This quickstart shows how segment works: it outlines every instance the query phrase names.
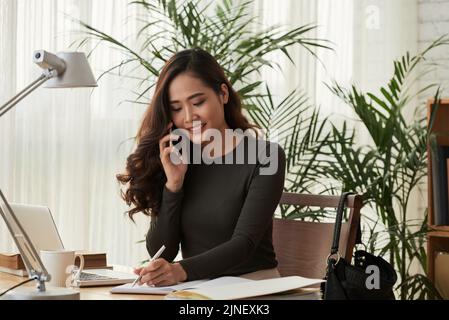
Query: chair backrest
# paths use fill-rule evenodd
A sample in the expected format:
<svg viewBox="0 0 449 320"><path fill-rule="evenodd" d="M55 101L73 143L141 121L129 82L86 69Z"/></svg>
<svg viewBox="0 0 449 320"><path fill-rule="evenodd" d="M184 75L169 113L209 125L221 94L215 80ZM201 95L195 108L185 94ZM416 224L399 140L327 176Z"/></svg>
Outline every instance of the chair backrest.
<svg viewBox="0 0 449 320"><path fill-rule="evenodd" d="M278 263L278 270L282 276L296 275L313 278L322 278L325 276L327 256L329 255L332 243L334 223L308 222L289 219L283 219L275 218L273 225L273 243ZM346 207L350 209L348 220L342 224L340 239L339 252L346 261L350 262L355 244L360 218L360 211L362 204L362 198L358 195L352 195L347 198ZM279 203L284 204L308 207L333 208L337 209L340 196L313 195L309 194L287 193L284 192Z"/></svg>

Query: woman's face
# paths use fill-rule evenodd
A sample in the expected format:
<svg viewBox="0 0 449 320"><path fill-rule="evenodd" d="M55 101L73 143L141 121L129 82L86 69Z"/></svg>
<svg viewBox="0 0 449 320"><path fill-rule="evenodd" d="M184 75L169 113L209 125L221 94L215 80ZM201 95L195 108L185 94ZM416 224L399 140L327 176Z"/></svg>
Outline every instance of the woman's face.
<svg viewBox="0 0 449 320"><path fill-rule="evenodd" d="M169 86L169 95L170 107L173 123L178 128L188 130L190 140L194 143L199 144L204 142L204 132L208 129L217 129L221 131L228 128L225 120L224 111L224 106L228 101L229 95L227 85L221 84L221 93L217 94L213 89L207 86L198 78L187 72L184 72L175 77L171 82Z"/></svg>

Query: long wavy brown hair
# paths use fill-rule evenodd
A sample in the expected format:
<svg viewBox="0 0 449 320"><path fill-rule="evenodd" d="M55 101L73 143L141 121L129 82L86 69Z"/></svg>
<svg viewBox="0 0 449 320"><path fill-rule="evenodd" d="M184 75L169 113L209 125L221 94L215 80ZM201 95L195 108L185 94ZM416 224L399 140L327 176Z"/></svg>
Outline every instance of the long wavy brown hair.
<svg viewBox="0 0 449 320"><path fill-rule="evenodd" d="M121 190L121 196L129 206L134 206L127 212L132 221L134 214L141 212L149 216L157 216L159 212L164 185L167 180L159 155L159 141L167 132L168 123L172 120L169 101L169 85L175 77L184 72L188 72L202 80L204 84L211 88L219 95L221 84L226 84L229 90L229 99L224 110L225 120L230 129L253 129L258 126L249 123L242 113L241 101L237 93L233 89L222 68L211 54L201 49L195 48L178 52L167 61L160 73L150 105L144 115L143 120L137 134L137 149L127 158L126 173L116 175L121 185L128 185L125 191Z"/></svg>

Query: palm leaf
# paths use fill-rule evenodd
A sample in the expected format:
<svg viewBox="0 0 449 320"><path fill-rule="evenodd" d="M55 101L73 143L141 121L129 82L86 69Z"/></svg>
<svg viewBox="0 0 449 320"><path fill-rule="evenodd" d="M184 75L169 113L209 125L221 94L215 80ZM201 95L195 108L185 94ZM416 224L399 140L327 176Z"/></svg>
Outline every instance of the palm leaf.
<svg viewBox="0 0 449 320"><path fill-rule="evenodd" d="M318 162L314 172L318 176L331 178L342 183L345 188L363 193L364 202L375 208L379 221L385 227L380 232L368 227L369 237L368 246L386 256L399 272L402 281L398 288L401 298L410 297L438 297L425 275L410 275L411 262L418 261L425 271L426 255L423 246L427 230L425 219L411 221L407 219L407 210L411 194L426 176L427 163L426 152L430 138L428 134L426 119L416 115L412 121L406 121L403 113L413 100L410 91L416 78L416 74L425 61L425 56L431 50L440 46L449 44L448 37L443 37L438 39L422 52L412 57L409 52L394 62L394 73L387 85L380 88L378 93L369 92L365 93L353 86L348 90L335 83L327 86L331 91L353 109L358 118L370 134L373 144L360 147L355 146L352 140L345 140L346 133L334 127L331 140L326 141L325 148L327 155L334 154L333 159ZM437 86L433 84L417 91L422 95ZM438 101L439 90L437 90L434 101ZM434 118L432 114L430 121L431 128Z"/></svg>

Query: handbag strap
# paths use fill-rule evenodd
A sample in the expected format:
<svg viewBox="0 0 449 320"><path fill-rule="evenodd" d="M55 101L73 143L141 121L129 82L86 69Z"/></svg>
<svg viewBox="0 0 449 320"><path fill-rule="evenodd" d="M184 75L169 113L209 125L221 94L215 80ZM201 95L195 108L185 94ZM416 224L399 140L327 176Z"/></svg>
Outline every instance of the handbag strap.
<svg viewBox="0 0 449 320"><path fill-rule="evenodd" d="M353 192L343 192L340 198L337 210L336 218L334 228L333 241L331 249L331 255L338 253L340 236L342 221L345 205L346 200L349 195L356 194Z"/></svg>

